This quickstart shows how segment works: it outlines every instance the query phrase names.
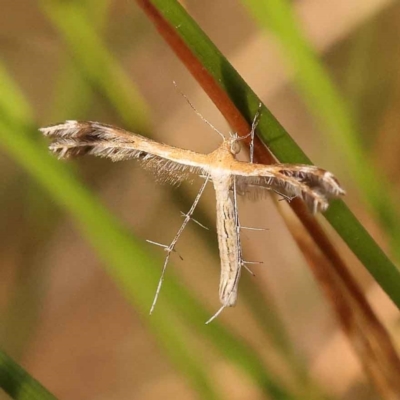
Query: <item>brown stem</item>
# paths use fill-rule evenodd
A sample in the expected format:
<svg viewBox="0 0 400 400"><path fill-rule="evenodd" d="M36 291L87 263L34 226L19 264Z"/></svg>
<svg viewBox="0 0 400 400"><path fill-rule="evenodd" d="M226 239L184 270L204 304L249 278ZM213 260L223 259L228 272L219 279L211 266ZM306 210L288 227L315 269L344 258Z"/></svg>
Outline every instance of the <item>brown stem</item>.
<svg viewBox="0 0 400 400"><path fill-rule="evenodd" d="M314 275L330 303L343 329L351 343L365 370L384 399L397 399L400 392L400 362L389 335L372 310L358 285L350 274L347 267L317 221L310 215L305 207L300 212L300 205L294 210L298 218L297 222L282 212L288 227L307 261ZM322 242L315 246L317 237L322 238ZM300 217L298 212L305 214Z"/></svg>

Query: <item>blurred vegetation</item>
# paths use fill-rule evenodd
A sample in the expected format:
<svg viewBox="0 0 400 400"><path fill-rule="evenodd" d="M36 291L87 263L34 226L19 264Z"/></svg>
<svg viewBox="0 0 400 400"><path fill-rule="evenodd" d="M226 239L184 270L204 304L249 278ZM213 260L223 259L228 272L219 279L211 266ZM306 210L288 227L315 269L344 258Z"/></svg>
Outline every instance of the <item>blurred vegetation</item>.
<svg viewBox="0 0 400 400"><path fill-rule="evenodd" d="M149 318L148 313L162 264L162 254L144 244L144 238L162 232L171 235L165 215L171 214L179 224L179 212L175 205L166 204L165 197L172 199L185 212L193 199L186 187L156 193L163 199L159 202L136 183L144 180L139 174L133 182L131 172L94 159L65 165L47 154L46 143L37 132L37 127L63 119L97 119L114 123L143 134L157 137L157 129L170 112L178 113L178 106L167 104L165 89L154 85L168 79L165 75L173 57L149 24L141 27L143 15L131 2L98 0L72 1L41 0L27 3L26 8L10 2L3 10L0 75L0 136L2 145L0 201L2 206L1 248L4 259L1 333L2 349L18 360L57 397L92 398L99 396L152 398L165 393L184 398L270 398L279 399L374 398L361 375L350 370L347 384L341 393L327 383L330 374L334 383L336 371L316 371L313 360L334 341L335 331L330 324L320 325L314 321L322 318L327 309L311 307L314 313L285 314L277 301L265 293L265 286L244 275L240 291L242 306L208 326L203 326L217 304L205 307L200 299L196 272L189 282L186 274L174 274L175 265L170 266L155 314ZM290 56L289 63L300 70L296 76L305 100L321 125L329 128L325 138L334 144L336 151L324 152L343 176L352 207L385 248L389 242L397 256L400 227L397 216L398 167L396 127L400 82L394 73L399 61L393 31L398 33L399 5L377 8L375 14L354 30L321 59L309 49L284 2L274 1L266 14L258 8L252 10L278 37ZM185 261L186 267L202 256L216 264L205 271L216 269L212 279L217 279L218 258L211 234L196 230L197 239L183 249L192 256ZM96 305L95 315L83 314L107 332L97 331L92 338L81 339L84 324L68 315L68 304L77 311L92 298ZM311 290L310 281L298 285L292 282L283 297L306 310L319 295L303 296ZM117 284L104 295L104 302L95 295L100 269L102 265ZM210 11L204 16L207 5L188 4L188 9L206 25L215 22L211 9L218 13L218 4L209 4ZM80 234L88 240L99 259L86 277L73 274L85 269L85 260L93 256L80 242ZM131 213L160 224L157 228L139 228L120 218ZM240 47L244 49L251 35L261 34L248 14ZM232 27L244 17L239 4L225 11ZM129 325L125 325L122 303L113 301L120 291L136 312L128 311ZM199 212L207 226L213 226L213 217L206 205ZM106 348L94 346L96 334L107 336ZM287 249L287 257L303 265L296 250ZM125 180L135 188L124 194L118 186ZM56 357L46 351L46 344L54 342L58 353ZM59 275L60 264L71 267L71 275ZM374 285L360 270L354 270L369 287ZM343 98L349 93L347 105L342 100L335 85L342 86ZM73 381L67 374L78 369L80 379ZM368 205L378 217L376 221L363 208ZM318 326L331 329L329 335L316 332ZM124 334L113 335L116 324L124 328ZM207 250L211 255L192 253L196 247ZM62 368L71 353L76 363ZM139 207L140 195L152 206ZM63 340L70 332L79 332L75 339ZM72 216L77 230L72 227L64 209ZM267 268L257 271L257 278L270 272ZM315 338L315 343L304 344L308 335ZM172 76L180 76L181 72L175 65ZM112 214L103 204L111 201ZM388 323L393 331L396 322L393 318ZM370 61L367 54L381 54ZM180 381L179 376L185 377L190 386ZM3 363L1 372L8 369L9 363ZM338 82L327 80L329 72ZM85 300L79 303L73 301L74 296ZM318 372L326 377L318 381ZM279 287L272 292L285 292ZM208 293L215 293L215 284Z"/></svg>

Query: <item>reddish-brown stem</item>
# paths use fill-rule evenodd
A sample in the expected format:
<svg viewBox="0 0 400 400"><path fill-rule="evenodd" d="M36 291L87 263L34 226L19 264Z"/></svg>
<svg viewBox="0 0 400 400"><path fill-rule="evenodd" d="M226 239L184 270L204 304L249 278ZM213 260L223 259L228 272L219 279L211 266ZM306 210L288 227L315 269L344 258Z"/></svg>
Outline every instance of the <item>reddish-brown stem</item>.
<svg viewBox="0 0 400 400"><path fill-rule="evenodd" d="M315 246L315 240L311 237L311 233L302 221L291 218L283 211L282 213L293 236L304 255L313 273L328 299L333 306L334 311L363 366L383 398L388 399L397 399L400 392L400 382L398 378L400 373L399 361L388 334L374 314L356 283L355 283L341 259L332 261L326 258L319 247ZM324 234L320 226L317 227Z"/></svg>

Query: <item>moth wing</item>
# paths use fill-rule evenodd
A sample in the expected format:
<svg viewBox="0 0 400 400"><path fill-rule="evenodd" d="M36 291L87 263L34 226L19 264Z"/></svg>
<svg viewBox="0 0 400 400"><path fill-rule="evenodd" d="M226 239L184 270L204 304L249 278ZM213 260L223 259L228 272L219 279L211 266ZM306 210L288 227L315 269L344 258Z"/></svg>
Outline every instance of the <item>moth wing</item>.
<svg viewBox="0 0 400 400"><path fill-rule="evenodd" d="M265 197L271 190L289 200L295 197L302 198L312 213L326 210L331 199L336 198L345 193L336 178L329 172L311 165L295 164L284 164L266 165L254 164L254 168L250 171L244 174L235 174L236 178L236 187L237 193L250 199L255 200Z"/></svg>
<svg viewBox="0 0 400 400"><path fill-rule="evenodd" d="M141 163L142 167L153 172L158 181L165 181L175 184L187 179L191 173L196 174L204 173L200 163L190 161L190 157L184 157L191 151L179 149L153 141L140 135L131 133L118 127L91 121L84 122L74 121L67 121L63 123L39 129L43 134L52 139L49 149L61 159L68 159L88 155L92 155L118 161L132 159L136 159ZM179 151L182 155L181 160L175 156Z"/></svg>

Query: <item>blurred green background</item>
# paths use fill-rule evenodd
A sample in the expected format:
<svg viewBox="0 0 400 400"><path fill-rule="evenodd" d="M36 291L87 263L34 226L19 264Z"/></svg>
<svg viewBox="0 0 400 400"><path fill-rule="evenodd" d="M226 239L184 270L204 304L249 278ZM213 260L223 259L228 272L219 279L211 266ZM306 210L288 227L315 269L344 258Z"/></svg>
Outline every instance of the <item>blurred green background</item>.
<svg viewBox="0 0 400 400"><path fill-rule="evenodd" d="M183 260L174 255L153 317L148 314L163 260L163 250L146 244L146 239L169 244L182 221L180 211L187 211L201 183L198 179L177 188L159 185L133 161L117 163L91 158L61 163L49 156L37 128L67 119L95 120L114 124L172 145L203 152L215 150L221 140L193 112L171 83L175 80L199 111L223 132L229 130L219 114L133 1L117 0L54 1L2 0L0 19L0 234L1 266L0 271L1 347L58 397L80 399L224 398L237 399L377 399L313 278L272 201L239 203L243 225L268 228L265 232L246 232L242 237L246 259L264 261L254 268L255 278L243 272L237 307L225 311L215 323L205 327L204 322L219 308L218 293L219 263L216 242L213 188L208 188L194 217L211 228L209 232L191 223L176 247ZM291 3L299 27L310 46L319 55L318 66L326 72L339 96L330 110L317 94L324 82L319 75L302 75L305 58L289 49L292 42L301 48L293 31L279 29L279 15L270 10L266 31L252 18L251 1L187 1L184 6L315 163L335 173L348 192L346 202L389 255L395 249L397 220L386 215L381 203L398 200L399 174L400 45L399 40L400 4L390 0L318 1L304 0ZM341 242L336 243L383 322L398 342L398 315L396 309ZM390 190L375 201L364 194L369 183L358 181L364 170L352 164L361 157ZM344 115L360 136L348 138L335 124ZM308 91L314 81L317 88Z"/></svg>

